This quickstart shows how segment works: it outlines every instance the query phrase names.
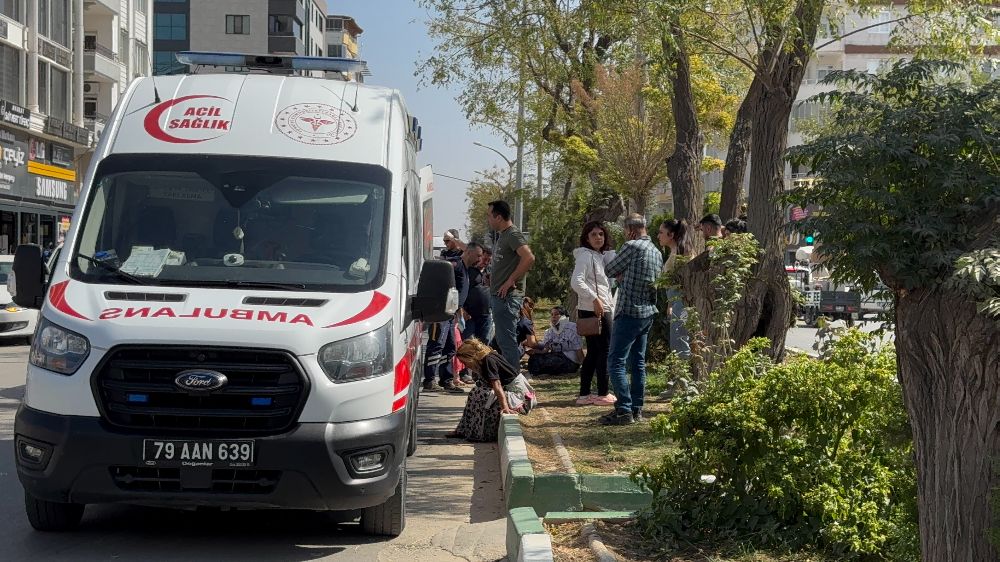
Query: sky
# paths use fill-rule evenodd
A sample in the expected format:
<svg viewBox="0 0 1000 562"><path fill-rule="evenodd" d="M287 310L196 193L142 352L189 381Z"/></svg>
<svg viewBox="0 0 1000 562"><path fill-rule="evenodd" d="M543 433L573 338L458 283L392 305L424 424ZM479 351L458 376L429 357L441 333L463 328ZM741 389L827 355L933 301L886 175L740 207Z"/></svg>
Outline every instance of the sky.
<svg viewBox="0 0 1000 562"><path fill-rule="evenodd" d="M505 146L502 140L481 128L471 129L455 99L460 90L419 85L419 77L414 76L417 61L431 52L433 43L426 33L427 12L418 6L416 0L328 0L329 15L351 15L365 32L359 37L361 58L367 61L372 74L365 83L398 88L405 99L408 111L418 119L422 128L423 149L418 156L419 166L431 165L435 171L434 228L438 237L448 228L459 228L465 239L467 183L446 178L441 174L466 179L475 179L476 172L496 167L506 170L507 166L499 156L472 143L477 141L497 149L513 161L516 155L514 148Z"/></svg>

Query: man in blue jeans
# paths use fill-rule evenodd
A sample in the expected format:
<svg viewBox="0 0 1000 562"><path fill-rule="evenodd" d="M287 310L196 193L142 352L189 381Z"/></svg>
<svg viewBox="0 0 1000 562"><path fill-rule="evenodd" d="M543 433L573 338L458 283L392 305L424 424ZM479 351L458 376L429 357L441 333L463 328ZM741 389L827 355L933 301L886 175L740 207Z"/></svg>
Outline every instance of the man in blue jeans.
<svg viewBox="0 0 1000 562"><path fill-rule="evenodd" d="M498 200L488 203L488 221L490 228L499 234L493 248L492 269L490 280L491 306L496 340L500 353L515 369L519 369L521 353L517 343L516 328L524 295L524 276L531 268L535 259L523 235L514 225L511 219L511 209L507 202Z"/></svg>
<svg viewBox="0 0 1000 562"><path fill-rule="evenodd" d="M663 261L661 252L651 241L647 233L644 217L634 213L626 219L625 226L627 241L606 268L607 276L619 278L619 289L617 295L617 307L613 324L608 359L608 372L617 400L614 411L600 418L602 425L628 425L642 420L646 379L645 358L648 335L656 313L654 282L662 269ZM626 376L626 359L631 376L630 381Z"/></svg>

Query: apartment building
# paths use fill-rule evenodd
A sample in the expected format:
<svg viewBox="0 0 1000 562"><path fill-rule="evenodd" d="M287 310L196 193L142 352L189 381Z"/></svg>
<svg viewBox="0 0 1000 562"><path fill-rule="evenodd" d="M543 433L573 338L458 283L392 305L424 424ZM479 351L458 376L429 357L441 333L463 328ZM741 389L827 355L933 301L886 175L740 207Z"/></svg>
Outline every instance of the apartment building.
<svg viewBox="0 0 1000 562"><path fill-rule="evenodd" d="M152 12L152 0L0 0L0 189L0 253L11 253L20 243L35 243L47 246L59 243L69 227L71 213L79 196L81 176L88 166L92 149L118 97L133 77L148 73L151 34L146 25L146 16Z"/></svg>
<svg viewBox="0 0 1000 562"><path fill-rule="evenodd" d="M325 0L155 0L154 68L155 74L168 74L188 71L186 66L178 63L175 56L177 52L190 50L197 51L249 53L260 54L293 54L311 56L324 56L325 48L324 31L326 20Z"/></svg>
<svg viewBox="0 0 1000 562"><path fill-rule="evenodd" d="M327 56L340 58L361 59L358 38L364 31L351 16L331 15L326 18L326 34ZM364 82L364 76L368 75L367 71L360 73L344 73L346 79Z"/></svg>

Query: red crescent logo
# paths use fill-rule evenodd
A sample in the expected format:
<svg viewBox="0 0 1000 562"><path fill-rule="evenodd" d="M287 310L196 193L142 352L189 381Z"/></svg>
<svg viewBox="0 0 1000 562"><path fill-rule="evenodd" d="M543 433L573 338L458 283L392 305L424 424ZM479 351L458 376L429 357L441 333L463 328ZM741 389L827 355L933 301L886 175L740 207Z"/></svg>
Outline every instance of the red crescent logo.
<svg viewBox="0 0 1000 562"><path fill-rule="evenodd" d="M377 291L375 291L369 304L360 312L352 317L340 322L323 327L330 328L348 325L364 321L369 319L383 310L389 303L391 299L387 296Z"/></svg>
<svg viewBox="0 0 1000 562"><path fill-rule="evenodd" d="M144 120L144 127L148 134L158 140L166 142L186 144L203 142L217 137L221 135L215 137L203 139L185 139L173 136L164 131L160 124L160 119L165 112L172 107L180 103L193 99L226 99L218 96L206 95L190 95L166 101L158 105L147 114Z"/></svg>

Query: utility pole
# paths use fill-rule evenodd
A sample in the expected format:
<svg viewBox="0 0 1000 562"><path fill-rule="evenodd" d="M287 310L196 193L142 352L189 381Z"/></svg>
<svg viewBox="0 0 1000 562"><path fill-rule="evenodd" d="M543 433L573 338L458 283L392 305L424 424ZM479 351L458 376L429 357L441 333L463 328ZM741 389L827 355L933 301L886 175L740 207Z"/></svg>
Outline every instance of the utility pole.
<svg viewBox="0 0 1000 562"><path fill-rule="evenodd" d="M524 92L523 73L519 71L519 88L518 109L517 132L517 151L516 158L515 189L517 194L515 215L517 216L517 225L523 232L524 228L523 219L524 214L523 173L524 147Z"/></svg>

